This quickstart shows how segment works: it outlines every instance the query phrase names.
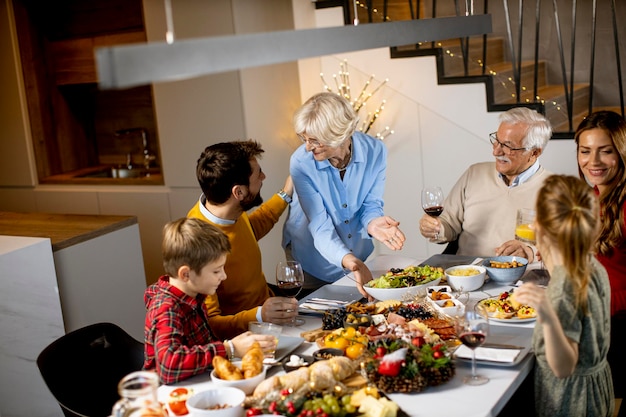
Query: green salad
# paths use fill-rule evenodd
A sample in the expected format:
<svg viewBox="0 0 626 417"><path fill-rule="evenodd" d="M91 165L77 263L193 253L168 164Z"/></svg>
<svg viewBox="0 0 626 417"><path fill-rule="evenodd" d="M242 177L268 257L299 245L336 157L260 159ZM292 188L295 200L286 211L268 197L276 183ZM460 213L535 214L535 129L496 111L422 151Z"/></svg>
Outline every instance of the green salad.
<svg viewBox="0 0 626 417"><path fill-rule="evenodd" d="M426 266L410 266L406 268L393 268L383 275L369 282L365 285L372 288L401 288L422 285L443 277L444 275L444 268L425 265Z"/></svg>

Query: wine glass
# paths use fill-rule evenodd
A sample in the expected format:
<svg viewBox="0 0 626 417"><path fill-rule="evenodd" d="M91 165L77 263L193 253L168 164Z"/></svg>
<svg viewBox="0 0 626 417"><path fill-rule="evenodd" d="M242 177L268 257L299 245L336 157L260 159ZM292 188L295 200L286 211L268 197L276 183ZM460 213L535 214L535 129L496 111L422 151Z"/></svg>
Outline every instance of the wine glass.
<svg viewBox="0 0 626 417"><path fill-rule="evenodd" d="M473 311L467 311L464 315L457 318L455 322L456 333L463 344L472 350L472 372L470 376L464 378L463 382L468 385L481 385L488 382L489 378L476 374L476 368L475 349L484 343L489 331L489 324L486 312L479 310Z"/></svg>
<svg viewBox="0 0 626 417"><path fill-rule="evenodd" d="M282 261L277 264L276 271L276 282L278 287L283 294L288 297L296 297L301 290L304 283L304 275L302 267L300 263L296 261ZM306 322L301 318L295 317L291 324L287 325L298 326L302 325Z"/></svg>
<svg viewBox="0 0 626 417"><path fill-rule="evenodd" d="M442 189L438 186L431 186L423 188L421 196L422 207L426 214L433 217L437 217L444 211L443 204L444 198ZM434 238L435 240L438 239L438 233L435 233Z"/></svg>
<svg viewBox="0 0 626 417"><path fill-rule="evenodd" d="M430 187L425 187L422 191L421 199L422 203L422 207L426 214L433 217L438 217L443 211L443 206L444 196L441 187L435 186Z"/></svg>

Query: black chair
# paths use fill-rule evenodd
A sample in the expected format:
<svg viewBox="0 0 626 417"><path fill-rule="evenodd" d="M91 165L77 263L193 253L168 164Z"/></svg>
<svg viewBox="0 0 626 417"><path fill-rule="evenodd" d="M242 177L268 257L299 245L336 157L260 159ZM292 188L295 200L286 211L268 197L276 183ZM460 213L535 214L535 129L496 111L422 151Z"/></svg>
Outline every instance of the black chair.
<svg viewBox="0 0 626 417"><path fill-rule="evenodd" d="M144 358L144 345L132 337L121 328L111 323L98 323L71 332L59 338L44 349L37 358L37 365L47 386L61 407L65 416L105 417L110 415L114 404L120 398L117 391L117 385L125 375L142 369Z"/></svg>

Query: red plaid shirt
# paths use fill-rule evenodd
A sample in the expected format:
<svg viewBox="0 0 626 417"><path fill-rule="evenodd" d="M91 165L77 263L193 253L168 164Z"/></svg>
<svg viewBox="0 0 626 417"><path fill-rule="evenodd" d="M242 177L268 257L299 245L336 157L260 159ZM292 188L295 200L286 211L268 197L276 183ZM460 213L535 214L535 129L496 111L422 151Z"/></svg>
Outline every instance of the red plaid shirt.
<svg viewBox="0 0 626 417"><path fill-rule="evenodd" d="M215 355L226 357L226 352L223 343L216 340L209 326L204 300L207 296L201 295L193 298L169 284L169 276L161 276L157 282L146 289L144 296L144 300L147 310L145 322L145 355L144 370L156 370L162 383L169 384L177 382L211 369L212 360Z"/></svg>

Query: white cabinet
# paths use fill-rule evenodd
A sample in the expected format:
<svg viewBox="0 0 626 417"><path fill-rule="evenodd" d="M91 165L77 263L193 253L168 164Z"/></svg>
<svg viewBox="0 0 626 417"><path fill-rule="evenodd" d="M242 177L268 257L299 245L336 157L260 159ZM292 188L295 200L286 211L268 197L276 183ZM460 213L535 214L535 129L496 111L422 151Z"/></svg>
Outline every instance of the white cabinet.
<svg viewBox="0 0 626 417"><path fill-rule="evenodd" d="M0 277L2 289L0 293L0 304L2 311L0 318L0 394L0 413L3 417L50 416L62 416L62 411L47 388L36 365L36 359L41 351L50 343L65 333L60 300L57 285L50 239L7 236L0 236Z"/></svg>

